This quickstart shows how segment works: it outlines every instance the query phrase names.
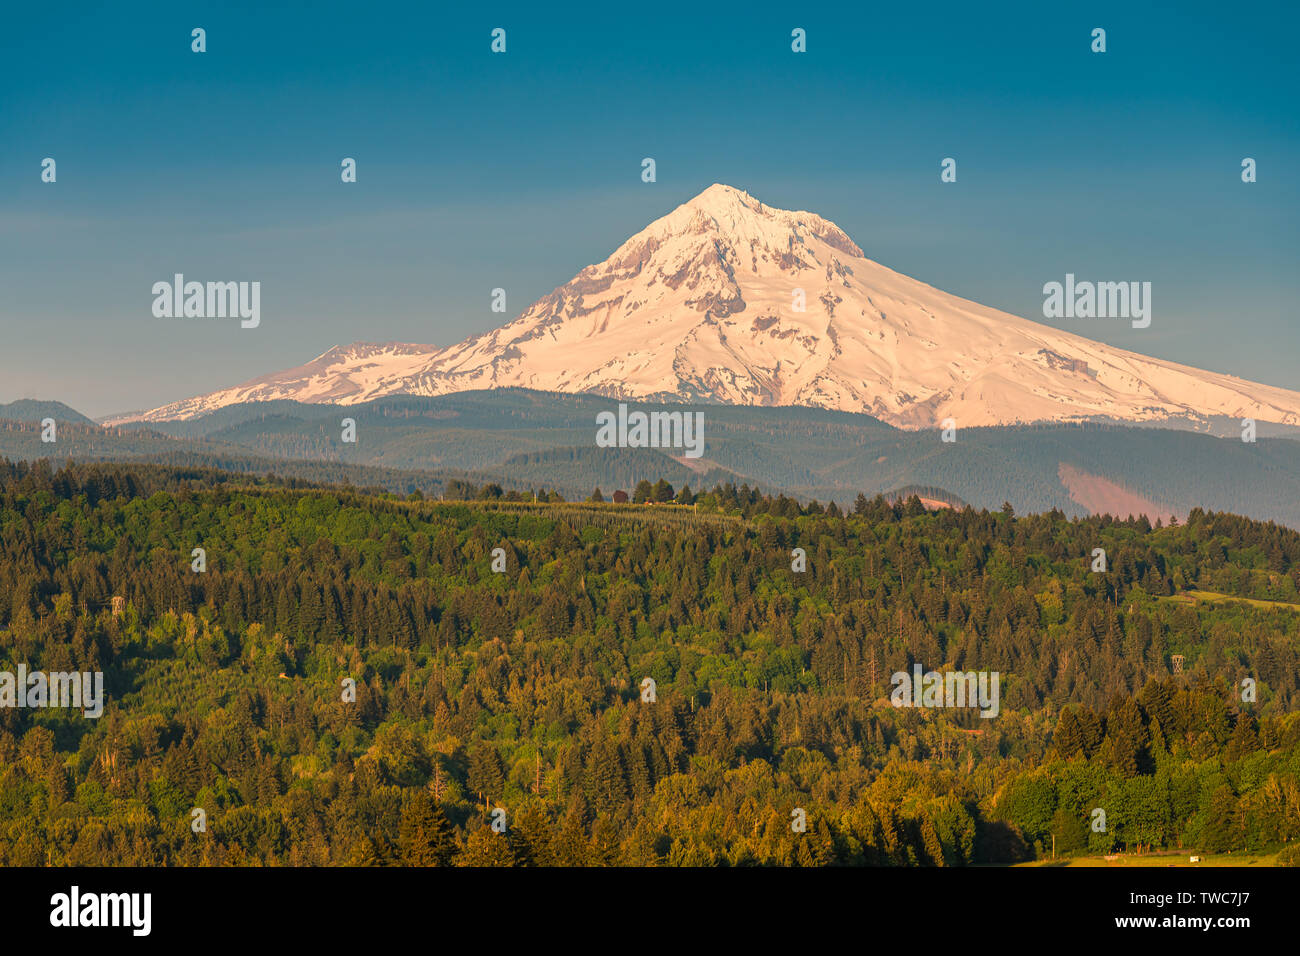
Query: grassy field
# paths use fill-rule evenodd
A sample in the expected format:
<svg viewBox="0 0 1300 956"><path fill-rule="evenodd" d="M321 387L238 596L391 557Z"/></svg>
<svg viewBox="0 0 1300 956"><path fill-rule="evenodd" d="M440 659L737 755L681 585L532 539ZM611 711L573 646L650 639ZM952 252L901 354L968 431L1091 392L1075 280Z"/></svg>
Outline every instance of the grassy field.
<svg viewBox="0 0 1300 956"><path fill-rule="evenodd" d="M1032 861L1018 865L1029 867L1197 867L1257 867L1278 866L1277 853L1259 853L1245 852L1215 855L1198 854L1193 851L1180 851L1145 854L1122 854L1110 861L1101 856L1078 856L1066 859ZM1199 856L1200 862L1191 863L1189 858L1194 855Z"/></svg>
<svg viewBox="0 0 1300 956"><path fill-rule="evenodd" d="M1173 596L1162 598L1162 600L1173 603L1192 604L1200 602L1218 603L1223 602L1232 602L1245 603L1257 608L1266 609L1283 608L1300 611L1300 604L1243 598L1216 592L1197 590L1189 590Z"/></svg>

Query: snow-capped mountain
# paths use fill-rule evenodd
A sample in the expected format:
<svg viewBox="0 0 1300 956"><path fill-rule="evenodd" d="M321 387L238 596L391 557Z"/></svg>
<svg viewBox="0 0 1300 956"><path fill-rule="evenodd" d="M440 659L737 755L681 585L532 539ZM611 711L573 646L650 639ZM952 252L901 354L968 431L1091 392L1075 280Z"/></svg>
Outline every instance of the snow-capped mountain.
<svg viewBox="0 0 1300 956"><path fill-rule="evenodd" d="M1225 416L1300 425L1300 393L1138 355L950 295L874 262L836 225L816 214L775 209L730 186L715 184L635 235L603 262L588 267L505 326L446 348L419 345L360 343L332 349L304 366L109 422L189 419L231 404L278 399L353 404L397 394L429 395L508 386L626 398L752 405L800 405L866 413L903 427L929 427L951 416L961 427L1106 417L1140 423Z"/></svg>

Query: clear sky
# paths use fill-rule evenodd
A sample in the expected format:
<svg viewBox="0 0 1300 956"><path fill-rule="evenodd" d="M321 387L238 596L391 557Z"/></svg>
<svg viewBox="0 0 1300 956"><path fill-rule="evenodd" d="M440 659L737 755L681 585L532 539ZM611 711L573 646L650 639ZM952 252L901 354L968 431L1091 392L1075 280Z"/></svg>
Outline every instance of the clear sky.
<svg viewBox="0 0 1300 956"><path fill-rule="evenodd" d="M0 50L0 399L57 398L92 416L150 407L303 363L334 345L360 340L448 344L499 325L713 181L737 185L774 207L812 210L838 223L873 259L951 292L1042 322L1043 283L1065 278L1151 281L1154 321L1143 331L1120 321L1062 319L1051 323L1128 349L1300 390L1300 178L1300 90L1294 57L1298 5L1161 3L888 4L622 3L604 5L320 3L7 4ZM237 321L155 319L151 286L179 271L189 279L262 282L261 327L245 331ZM357 159L358 183L340 183L341 158ZM492 288L507 289L508 315L490 312ZM1242 157L1258 160L1258 183L1241 183ZM940 183L940 160L957 159L957 183ZM207 29L207 53L191 53L191 28ZM507 53L489 52L493 27L507 30ZM1107 53L1090 52L1092 28L1107 29ZM57 160L57 183L40 182L42 158ZM658 182L641 182L641 159L655 157ZM791 53L792 28L807 30L807 53Z"/></svg>

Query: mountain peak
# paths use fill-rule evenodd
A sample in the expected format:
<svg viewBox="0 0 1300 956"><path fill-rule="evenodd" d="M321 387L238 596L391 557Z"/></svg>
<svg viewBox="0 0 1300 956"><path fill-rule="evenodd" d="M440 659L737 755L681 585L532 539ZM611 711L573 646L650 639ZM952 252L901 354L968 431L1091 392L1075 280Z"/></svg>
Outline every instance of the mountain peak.
<svg viewBox="0 0 1300 956"><path fill-rule="evenodd" d="M814 213L779 209L767 205L744 190L722 183L715 183L632 237L611 259L617 263L630 255L638 259L648 244L658 246L672 237L702 237L721 240L745 258L749 250L764 249L777 253L808 245L811 240L819 240L846 256L865 258L864 252L834 223Z"/></svg>
<svg viewBox="0 0 1300 956"><path fill-rule="evenodd" d="M764 209L763 204L748 193L735 187L720 183L714 183L687 202L685 206L707 212L714 212L744 208L761 213Z"/></svg>
<svg viewBox="0 0 1300 956"><path fill-rule="evenodd" d="M145 420L189 418L233 403L281 399L352 404L396 394L430 395L506 387L613 396L633 400L817 407L866 413L900 427L930 427L952 417L962 427L1042 421L1114 420L1152 422L1221 416L1300 425L1300 394L1142 356L954 296L874 262L834 223L815 213L774 208L735 186L715 183L632 236L602 262L590 265L502 327L443 349L402 343L357 343L331 350L307 365L148 412Z"/></svg>

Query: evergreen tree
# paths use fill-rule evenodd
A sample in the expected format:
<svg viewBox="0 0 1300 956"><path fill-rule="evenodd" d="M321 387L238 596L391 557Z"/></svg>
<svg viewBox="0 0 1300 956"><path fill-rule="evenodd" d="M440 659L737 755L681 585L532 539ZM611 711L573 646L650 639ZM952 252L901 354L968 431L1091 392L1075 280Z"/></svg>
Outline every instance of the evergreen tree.
<svg viewBox="0 0 1300 956"><path fill-rule="evenodd" d="M481 799L489 801L499 798L503 794L505 779L505 767L499 752L491 743L480 743L473 751L471 755L467 781L470 788Z"/></svg>
<svg viewBox="0 0 1300 956"><path fill-rule="evenodd" d="M402 861L407 866L448 866L457 849L453 830L442 809L427 792L416 791L403 809L398 842L398 846Z"/></svg>
<svg viewBox="0 0 1300 956"><path fill-rule="evenodd" d="M507 834L497 832L485 824L472 829L455 859L455 865L462 867L511 867L515 865L515 860Z"/></svg>

